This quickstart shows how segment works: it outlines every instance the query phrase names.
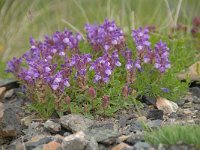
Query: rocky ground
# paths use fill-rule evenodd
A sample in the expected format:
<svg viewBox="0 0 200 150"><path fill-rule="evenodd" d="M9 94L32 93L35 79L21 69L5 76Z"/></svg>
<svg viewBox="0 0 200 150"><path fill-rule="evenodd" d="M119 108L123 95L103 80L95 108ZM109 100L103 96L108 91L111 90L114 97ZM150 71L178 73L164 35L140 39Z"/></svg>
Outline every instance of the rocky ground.
<svg viewBox="0 0 200 150"><path fill-rule="evenodd" d="M0 94L1 92L0 107L0 144L2 149L11 150L111 150L153 150L157 149L162 150L168 149L175 150L190 150L195 148L189 145L186 145L179 143L170 147L161 144L158 146L154 146L147 143L144 138L144 127L143 122L152 128L157 128L169 124L200 124L200 89L197 84L190 88L190 92L182 99L178 103L178 108L174 112L166 113L166 110L158 109L154 100L146 98L141 99L144 107L138 111L135 107L133 107L127 110L121 110L116 113L114 117L110 118L99 118L92 120L80 115L70 114L63 116L60 118L50 119L45 121L36 117L36 114L28 112L24 109L26 105L30 103L30 100L17 96L16 92L20 91L19 85L14 81L10 81L6 83L1 81Z"/></svg>

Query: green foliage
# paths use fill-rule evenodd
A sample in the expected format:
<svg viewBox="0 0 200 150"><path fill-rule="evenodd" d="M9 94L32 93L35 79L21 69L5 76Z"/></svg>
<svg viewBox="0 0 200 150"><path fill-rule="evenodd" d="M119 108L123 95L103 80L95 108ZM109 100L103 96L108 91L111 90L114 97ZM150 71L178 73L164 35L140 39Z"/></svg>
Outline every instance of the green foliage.
<svg viewBox="0 0 200 150"><path fill-rule="evenodd" d="M155 97L159 96L164 97L170 100L180 100L181 97L184 96L188 88L188 83L186 82L180 82L176 77L174 73L170 70L164 74L160 74L157 70L153 69L152 70L152 66L146 66L148 65L144 66L142 72L138 72L137 75L136 80L133 86L137 89L138 93L138 94L145 95L151 97ZM162 88L167 89L167 91L161 90L164 89Z"/></svg>
<svg viewBox="0 0 200 150"><path fill-rule="evenodd" d="M145 136L145 140L154 145L159 145L160 143L168 145L172 145L176 144L181 141L183 144L187 144L196 146L196 147L200 148L200 127L199 125L188 125L182 126L178 125L175 125L171 126L166 126L161 128L157 130L155 130L151 132L147 132Z"/></svg>

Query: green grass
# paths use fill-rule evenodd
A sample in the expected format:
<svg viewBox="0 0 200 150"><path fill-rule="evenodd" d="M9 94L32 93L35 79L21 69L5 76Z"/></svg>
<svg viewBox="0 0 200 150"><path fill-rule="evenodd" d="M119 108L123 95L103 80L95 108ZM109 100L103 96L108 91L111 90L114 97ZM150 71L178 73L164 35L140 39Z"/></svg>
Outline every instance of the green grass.
<svg viewBox="0 0 200 150"><path fill-rule="evenodd" d="M172 145L176 144L181 141L184 144L193 145L199 148L200 148L200 126L198 125L188 125L182 126L178 125L175 125L171 126L166 126L161 128L157 130L155 130L151 132L147 132L147 133L145 136L145 140L154 145L159 145L160 143L164 144L168 146L168 145Z"/></svg>

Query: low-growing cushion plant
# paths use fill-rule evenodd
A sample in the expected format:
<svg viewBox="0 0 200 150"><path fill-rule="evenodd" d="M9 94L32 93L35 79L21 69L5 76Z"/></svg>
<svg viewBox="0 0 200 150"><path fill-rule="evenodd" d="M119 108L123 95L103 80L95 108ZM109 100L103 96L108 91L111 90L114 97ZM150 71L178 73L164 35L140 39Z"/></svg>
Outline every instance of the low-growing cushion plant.
<svg viewBox="0 0 200 150"><path fill-rule="evenodd" d="M179 125L169 125L156 130L155 130L151 132L147 132L145 136L145 140L154 145L164 144L168 146L173 145L180 143L180 142L184 144L193 145L199 148L200 148L200 126L198 125L187 125L183 126Z"/></svg>
<svg viewBox="0 0 200 150"><path fill-rule="evenodd" d="M30 38L30 50L24 54L21 58L13 58L7 65L7 71L12 73L24 86L24 90L27 95L33 102L31 107L38 112L41 116L47 118L56 110L60 115L64 112L73 113L82 113L86 115L98 114L111 115L115 112L120 109L126 108L132 105L136 105L135 97L139 94L156 97L160 96L168 98L171 100L176 100L183 96L187 89L187 83L182 83L176 79L174 72L171 66L175 65L170 62L170 50L165 42L158 40L153 47L150 41L150 34L148 28L140 28L132 31L132 38L126 37L121 29L116 25L114 21L105 20L103 24L99 25L95 25L87 24L85 27L87 35L87 41L82 40L84 35L78 33L74 34L68 30L61 32L57 31L52 36L45 36L44 41L40 41ZM133 43L129 44L131 39Z"/></svg>

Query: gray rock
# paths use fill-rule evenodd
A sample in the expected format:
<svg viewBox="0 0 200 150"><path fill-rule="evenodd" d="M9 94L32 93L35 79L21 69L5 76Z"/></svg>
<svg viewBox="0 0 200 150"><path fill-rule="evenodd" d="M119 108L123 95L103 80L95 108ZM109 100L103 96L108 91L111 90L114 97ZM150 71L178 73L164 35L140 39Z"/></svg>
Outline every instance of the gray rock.
<svg viewBox="0 0 200 150"><path fill-rule="evenodd" d="M60 131L61 131L61 125L58 123L51 121L52 120L47 120L44 124L45 129L46 129L52 133L56 133Z"/></svg>
<svg viewBox="0 0 200 150"><path fill-rule="evenodd" d="M0 87L6 87L6 90L9 90L14 88L18 88L20 84L19 83L19 82L14 79L0 79Z"/></svg>
<svg viewBox="0 0 200 150"><path fill-rule="evenodd" d="M13 90L15 89L11 89L11 90L6 91L4 95L4 99L8 99L12 97L13 96L15 91Z"/></svg>
<svg viewBox="0 0 200 150"><path fill-rule="evenodd" d="M188 90L195 96L199 97L200 99L200 88L198 87L193 87Z"/></svg>
<svg viewBox="0 0 200 150"><path fill-rule="evenodd" d="M44 145L38 145L38 146L32 149L33 150L43 150Z"/></svg>
<svg viewBox="0 0 200 150"><path fill-rule="evenodd" d="M65 137L71 135L71 133L69 132L65 132L63 136Z"/></svg>
<svg viewBox="0 0 200 150"><path fill-rule="evenodd" d="M163 119L163 111L162 110L154 109L149 111L148 110L147 119L155 120L158 119Z"/></svg>
<svg viewBox="0 0 200 150"><path fill-rule="evenodd" d="M63 127L64 128L73 132L74 133L79 131L83 131L85 130L89 127L94 123L94 121L84 117L85 116L80 115L70 114L71 115L63 116L60 118L60 122Z"/></svg>
<svg viewBox="0 0 200 150"><path fill-rule="evenodd" d="M132 134L131 136L127 138L124 142L128 144L133 145L137 143L138 142L144 142L144 135L142 134Z"/></svg>
<svg viewBox="0 0 200 150"><path fill-rule="evenodd" d="M42 124L38 122L33 122L29 125L28 129L24 129L23 132L25 135L24 136L24 140L30 141L29 140L33 137L38 135L42 135L41 134L45 136L49 136L48 135L50 136L50 133L45 132L44 128Z"/></svg>
<svg viewBox="0 0 200 150"><path fill-rule="evenodd" d="M178 99L177 104L179 106L183 106L184 105L186 100L183 98L179 100Z"/></svg>
<svg viewBox="0 0 200 150"><path fill-rule="evenodd" d="M147 121L147 125L151 128L157 128L161 126L163 122L163 120L158 119L156 120L152 120L148 122Z"/></svg>
<svg viewBox="0 0 200 150"><path fill-rule="evenodd" d="M69 136L65 137L62 143L62 148L65 150L98 150L98 145L94 139L91 139L87 138L85 133L81 131L78 132Z"/></svg>
<svg viewBox="0 0 200 150"><path fill-rule="evenodd" d="M133 146L133 150L147 150L152 146L148 144L149 143L143 142L138 142Z"/></svg>
<svg viewBox="0 0 200 150"><path fill-rule="evenodd" d="M116 143L117 139L121 134L114 129L114 124L110 123L105 123L107 124L100 124L94 125L89 128L85 131L86 135L87 135L94 138L98 143L100 143L108 145L115 143Z"/></svg>
<svg viewBox="0 0 200 150"><path fill-rule="evenodd" d="M98 150L99 148L98 149L98 144L94 138L90 138L90 141L87 142L85 150Z"/></svg>
<svg viewBox="0 0 200 150"><path fill-rule="evenodd" d="M46 144L52 141L54 139L51 137L45 137L41 139L39 139L39 140L34 142L30 141L25 143L26 148L27 150L31 150L38 147L38 146Z"/></svg>
<svg viewBox="0 0 200 150"><path fill-rule="evenodd" d="M200 104L200 97L198 98L197 96L193 96L193 101L191 101L195 104Z"/></svg>
<svg viewBox="0 0 200 150"><path fill-rule="evenodd" d="M0 137L6 138L7 137L16 137L18 133L19 134L21 129L20 122L17 118L16 114L15 113L12 108L7 107L9 106L4 106L3 114L2 115L0 119Z"/></svg>

